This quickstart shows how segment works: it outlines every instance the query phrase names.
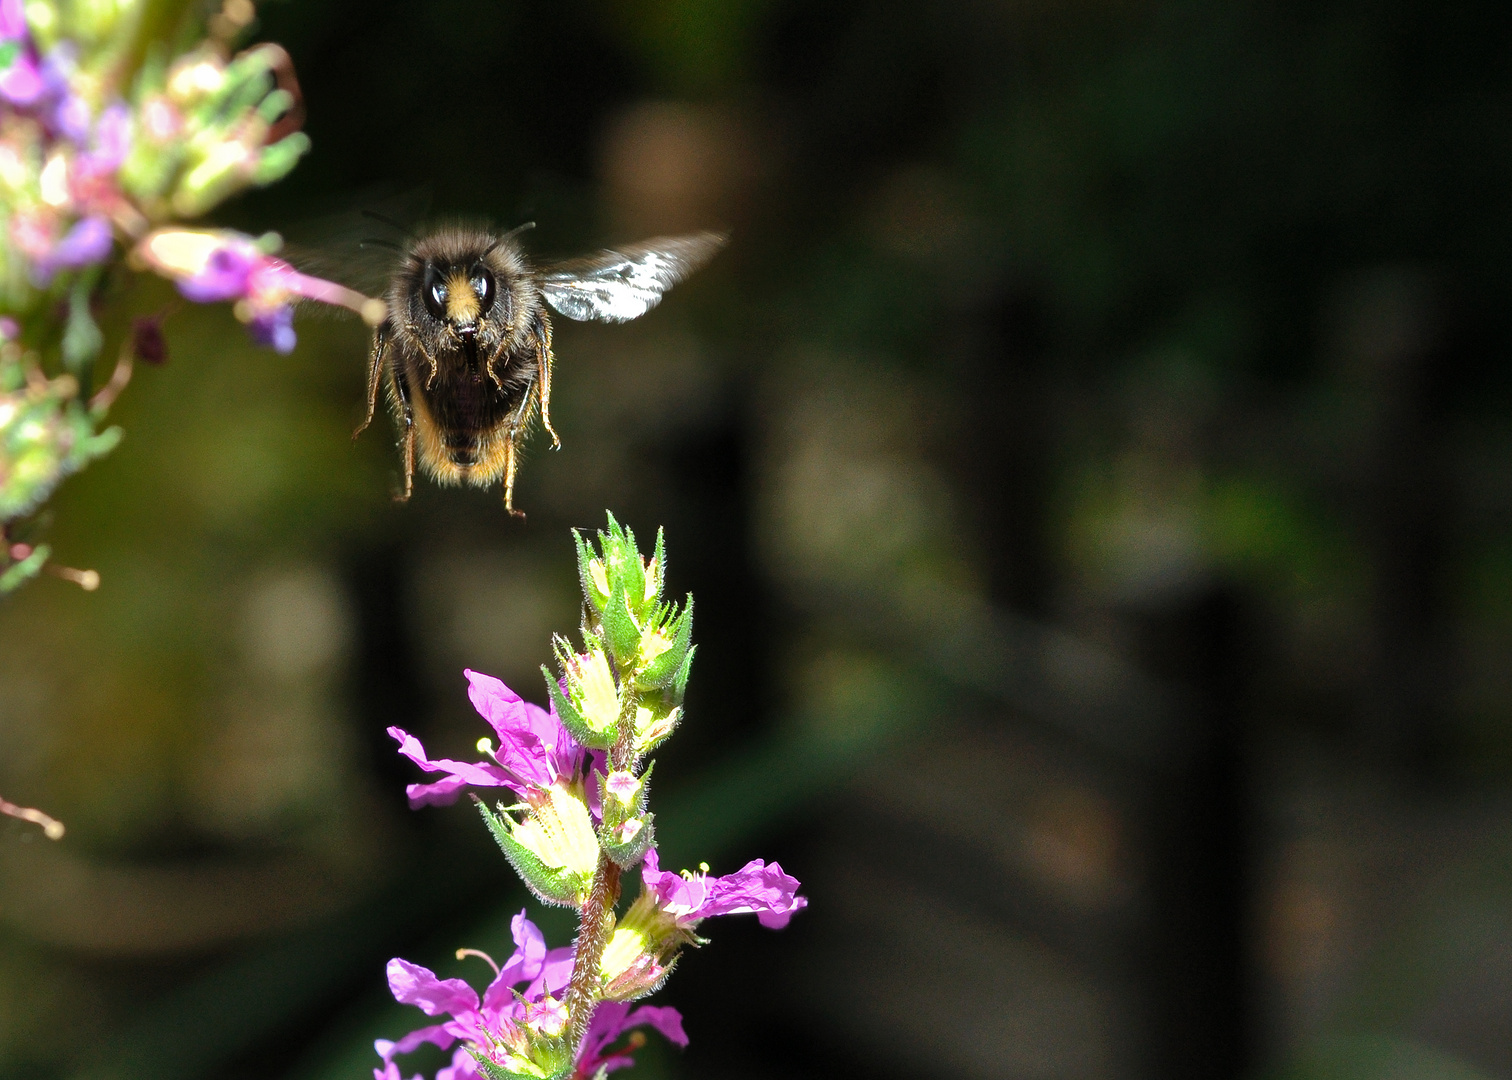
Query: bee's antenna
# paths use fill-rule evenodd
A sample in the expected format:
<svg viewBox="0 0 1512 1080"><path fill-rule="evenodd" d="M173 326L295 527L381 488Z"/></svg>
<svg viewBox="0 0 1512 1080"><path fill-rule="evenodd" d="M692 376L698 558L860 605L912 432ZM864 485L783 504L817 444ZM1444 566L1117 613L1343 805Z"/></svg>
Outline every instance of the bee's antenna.
<svg viewBox="0 0 1512 1080"><path fill-rule="evenodd" d="M417 239L414 233L408 228L389 217L369 209L361 210L363 216L389 226L404 234L406 238L413 241Z"/></svg>
<svg viewBox="0 0 1512 1080"><path fill-rule="evenodd" d="M373 238L370 238L359 241L359 247L375 247L382 248L396 252L402 251L401 246L390 241Z"/></svg>
<svg viewBox="0 0 1512 1080"><path fill-rule="evenodd" d="M492 241L482 254L486 255L502 244L521 233L531 230L536 227L536 222L530 221L515 227Z"/></svg>

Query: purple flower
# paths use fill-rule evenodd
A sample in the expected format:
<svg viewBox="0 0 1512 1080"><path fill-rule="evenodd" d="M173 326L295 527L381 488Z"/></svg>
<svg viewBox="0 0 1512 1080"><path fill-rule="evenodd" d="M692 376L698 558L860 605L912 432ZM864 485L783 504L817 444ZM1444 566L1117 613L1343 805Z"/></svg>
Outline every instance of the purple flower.
<svg viewBox="0 0 1512 1080"><path fill-rule="evenodd" d="M74 269L103 261L110 253L113 243L113 234L110 222L104 216L92 215L76 222L62 238L34 263L33 275L39 285L45 285L60 269Z"/></svg>
<svg viewBox="0 0 1512 1080"><path fill-rule="evenodd" d="M607 1047L624 1032L640 1026L651 1026L676 1045L686 1047L689 1041L683 1029L681 1014L673 1007L645 1006L632 1010L630 1003L606 1001L599 1004L594 1012L578 1052L575 1075L581 1077L592 1077L601 1068L608 1073L634 1064L628 1048L610 1052Z"/></svg>
<svg viewBox="0 0 1512 1080"><path fill-rule="evenodd" d="M299 273L292 265L269 254L250 237L230 231L161 228L145 236L134 249L134 255L158 273L176 283L184 296L197 302L236 301L235 313L248 327L254 339L287 354L296 344L292 303L304 299L345 307L361 315L371 325L379 325L386 316L383 302L323 279ZM107 124L104 116L95 140L103 161L130 141L129 125Z"/></svg>
<svg viewBox="0 0 1512 1080"><path fill-rule="evenodd" d="M659 870L657 853L654 848L646 853L642 867L642 879L645 892L653 897L659 910L674 917L680 929L690 929L703 918L728 914L755 913L763 926L772 929L785 928L793 913L807 906L808 898L797 895L799 881L782 871L780 864L754 860L735 873L719 877L698 873L686 876Z"/></svg>
<svg viewBox="0 0 1512 1080"><path fill-rule="evenodd" d="M511 922L516 948L481 997L462 979L441 979L427 969L397 958L388 963L389 986L397 1001L417 1006L430 1017L447 1017L439 1023L417 1029L397 1041L379 1040L374 1045L384 1065L374 1070L375 1080L403 1080L394 1058L429 1042L444 1051L460 1041L450 1065L438 1071L436 1080L483 1080L472 1053L484 1053L508 1067L500 1055L528 1050L527 1030L548 1036L561 1033L567 1019L559 997L571 978L572 948L546 949L542 934L522 911ZM595 1013L579 1051L576 1075L586 1077L602 1066L613 1069L631 1062L625 1053L605 1056L605 1047L626 1030L649 1024L680 1045L687 1045L679 1014L671 1008L643 1008L631 1013L627 1007L605 1002Z"/></svg>
<svg viewBox="0 0 1512 1080"><path fill-rule="evenodd" d="M580 780L586 753L559 722L555 714L523 700L498 679L468 669L469 697L475 709L492 727L500 742L489 754L493 761L468 763L444 759L429 760L419 740L396 726L387 730L400 743L399 752L427 771L447 773L447 777L432 784L412 784L406 789L412 807L452 803L464 787L507 787L524 798L559 783Z"/></svg>

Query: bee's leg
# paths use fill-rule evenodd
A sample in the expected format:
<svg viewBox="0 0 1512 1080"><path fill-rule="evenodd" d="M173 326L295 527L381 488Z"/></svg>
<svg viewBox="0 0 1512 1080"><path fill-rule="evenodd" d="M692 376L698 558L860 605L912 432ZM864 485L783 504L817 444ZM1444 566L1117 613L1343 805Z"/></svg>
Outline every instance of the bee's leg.
<svg viewBox="0 0 1512 1080"><path fill-rule="evenodd" d="M554 448L559 449L561 442L549 419L549 403L551 383L551 372L554 359L551 341L551 322L543 311L537 314L535 325L538 369L538 391L543 425L552 439Z"/></svg>
<svg viewBox="0 0 1512 1080"><path fill-rule="evenodd" d="M504 384L496 366L499 360L504 354L510 340L506 336L488 358L485 364L485 368L496 387L502 394L504 390Z"/></svg>
<svg viewBox="0 0 1512 1080"><path fill-rule="evenodd" d="M404 372L396 369L393 374L401 409L402 439L404 470L404 491L402 496L397 496L395 501L408 501L412 494L415 459L415 450L416 436L413 411L407 379Z"/></svg>
<svg viewBox="0 0 1512 1080"><path fill-rule="evenodd" d="M428 352L420 341L418 334L418 327L411 324L408 328L415 340L415 344L428 365L428 373L425 385L427 391L431 390L437 376L438 366L434 357Z"/></svg>
<svg viewBox="0 0 1512 1080"><path fill-rule="evenodd" d="M377 395L383 367L383 357L388 343L389 329L386 322L376 329L371 353L367 384L367 408L365 418L352 434L354 440L371 424L375 411Z"/></svg>
<svg viewBox="0 0 1512 1080"><path fill-rule="evenodd" d="M506 511L514 518L524 520L527 515L513 507L513 496L517 462L516 450L519 436L518 429L511 429L506 437L505 454L504 501Z"/></svg>
<svg viewBox="0 0 1512 1080"><path fill-rule="evenodd" d="M526 393L509 420L505 448L504 499L506 511L513 517L524 520L526 514L514 508L513 503L514 484L518 460L518 448L528 428L532 403L530 395Z"/></svg>

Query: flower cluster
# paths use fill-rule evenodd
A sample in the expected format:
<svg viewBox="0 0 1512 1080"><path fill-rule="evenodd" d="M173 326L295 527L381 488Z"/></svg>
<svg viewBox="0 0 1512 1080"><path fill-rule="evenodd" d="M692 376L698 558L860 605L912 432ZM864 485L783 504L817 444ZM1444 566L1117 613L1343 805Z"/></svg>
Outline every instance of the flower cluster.
<svg viewBox="0 0 1512 1080"><path fill-rule="evenodd" d="M389 988L399 1002L417 1006L429 1016L447 1015L448 1020L418 1029L398 1041L380 1040L374 1045L384 1064L374 1070L375 1080L402 1080L395 1058L429 1042L445 1051L460 1042L449 1066L438 1071L438 1080L484 1080L499 1070L529 1076L543 1069L560 1075L574 1066L566 1039L567 1015L561 996L573 969L573 950L569 947L547 950L542 934L522 910L510 923L516 949L502 967L476 950L460 950L458 956L477 955L490 964L496 975L481 996L463 979L440 979L427 969L396 958L388 963ZM618 1051L609 1048L622 1034L645 1025L654 1028L679 1046L687 1043L678 1012L671 1008L609 1003L597 1010L576 1055L576 1069L584 1077L630 1065L629 1049L642 1040L638 1032Z"/></svg>
<svg viewBox="0 0 1512 1080"><path fill-rule="evenodd" d="M168 221L196 217L243 188L268 184L287 174L309 147L309 139L297 129L300 105L288 55L277 45L263 45L231 58L222 43L211 38L171 61L150 57L133 72L125 60L137 51L143 4L77 5L0 0L0 301L8 314L25 314L49 299L94 287L97 270L120 244L137 245ZM143 257L146 265L179 277L180 266ZM256 292L246 287L234 297L256 299ZM73 318L88 319L87 308Z"/></svg>
<svg viewBox="0 0 1512 1080"><path fill-rule="evenodd" d="M676 728L694 650L691 641L691 598L681 609L661 601L666 559L660 535L651 561L643 560L633 538L611 518L596 547L576 538L586 611L581 652L558 637L559 675L546 674L550 711L524 701L497 679L468 670L470 700L495 734L477 744L485 760L431 759L418 739L398 727L389 729L402 754L439 780L408 786L411 807L452 802L468 788L506 788L516 801L491 810L474 795L482 816L513 867L538 899L578 910L580 930L574 947L550 950L523 913L512 924L517 948L481 997L461 979L439 980L429 971L399 959L389 962L389 983L396 999L450 1019L376 1046L383 1063L374 1080L402 1080L394 1058L427 1042L457 1051L435 1080L583 1080L633 1063L630 1053L644 1037L633 1031L623 1048L609 1049L622 1033L650 1026L681 1046L687 1042L675 1009L630 1006L662 985L684 947L704 944L696 931L704 918L751 912L768 928L779 929L808 902L779 864L756 860L726 876L661 871L647 799L650 768L644 758ZM641 891L621 916L617 914L621 872L640 867Z"/></svg>
<svg viewBox="0 0 1512 1080"><path fill-rule="evenodd" d="M93 314L106 269L121 254L133 269L153 271L174 281L186 298L201 302L229 301L256 341L286 353L294 347L293 304L304 299L349 308L373 325L383 321L383 302L298 271L275 255L282 242L275 233L256 238L224 230L186 228L176 223L200 216L237 191L274 182L289 172L311 145L299 128L303 111L289 56L279 45L263 44L234 55L228 45L256 15L251 0L225 0L203 41L175 57L150 36L167 14L146 0L72 4L63 0L0 0L0 347L0 442L0 528L34 511L61 478L111 448L120 433L95 429L105 409L84 406L103 339ZM7 546L0 548L0 576L16 568ZM54 369L53 349L71 381L39 374ZM144 359L162 359L160 349L136 352ZM122 356L129 361L135 344L128 342Z"/></svg>

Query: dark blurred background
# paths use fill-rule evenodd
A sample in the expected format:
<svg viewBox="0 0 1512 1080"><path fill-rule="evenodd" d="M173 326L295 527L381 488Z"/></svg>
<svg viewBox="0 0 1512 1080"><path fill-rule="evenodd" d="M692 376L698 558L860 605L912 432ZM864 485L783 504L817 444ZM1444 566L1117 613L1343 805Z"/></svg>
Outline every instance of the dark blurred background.
<svg viewBox="0 0 1512 1080"><path fill-rule="evenodd" d="M261 6L257 36L288 46L302 80L314 150L289 180L227 208L219 221L321 246L361 209L538 224L527 245L542 257L709 225L732 230L729 249L643 321L617 328L558 323L555 419L563 450L534 441L510 522L494 493L421 488L401 506L392 434L376 426L353 448L368 342L360 324L302 316L292 357L253 349L226 309L184 307L168 318L169 364L140 372L117 410L128 440L56 498L50 538L63 561L102 572L97 594L43 578L0 608L0 790L68 822L60 845L17 823L0 827L0 1075L7 1080L360 1080L376 1061L370 1040L418 1027L422 1016L388 1001L382 965L393 954L481 981L482 964L450 958L459 945L507 952L507 918L526 902L467 805L410 813L386 724L403 723L436 752L464 756L480 733L460 669L491 671L540 701L549 634L577 625L569 527L597 527L608 507L646 538L666 526L673 592L696 594L698 652L685 726L656 766L665 865L780 859L813 901L783 934L723 919L657 998L686 1013L689 1049L647 1046L639 1075L657 1077L1512 1078L1512 304L1512 7L1399 0L1316 3L651 0L310 0ZM111 306L109 332L171 300L167 286L142 282ZM561 913L544 914L554 945L572 930Z"/></svg>

